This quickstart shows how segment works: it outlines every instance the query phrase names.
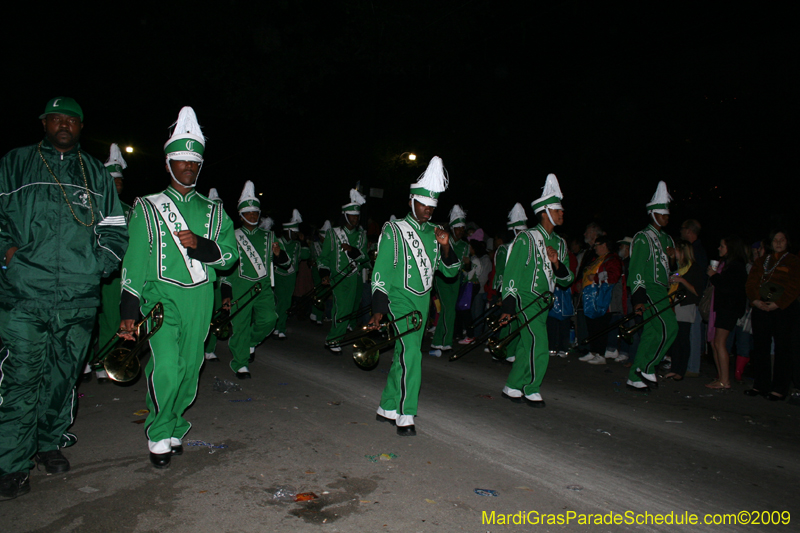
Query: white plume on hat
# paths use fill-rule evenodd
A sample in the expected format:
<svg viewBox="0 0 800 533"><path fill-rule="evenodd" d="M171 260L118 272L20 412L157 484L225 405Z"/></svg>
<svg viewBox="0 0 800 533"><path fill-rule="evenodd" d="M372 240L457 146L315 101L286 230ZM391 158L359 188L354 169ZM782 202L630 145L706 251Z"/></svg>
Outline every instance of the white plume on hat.
<svg viewBox="0 0 800 533"><path fill-rule="evenodd" d="M648 212L651 212L665 215L670 214L669 207L669 202L673 200L668 191L667 184L663 181L659 181L657 188L650 202L646 205Z"/></svg>
<svg viewBox="0 0 800 533"><path fill-rule="evenodd" d="M527 214L524 208L521 203L516 203L511 210L508 215L508 221L507 225L509 228L526 229L527 227L525 223L527 220Z"/></svg>
<svg viewBox="0 0 800 533"><path fill-rule="evenodd" d="M326 233L332 228L331 224L329 220L325 220L322 226L320 227L319 232L322 233Z"/></svg>
<svg viewBox="0 0 800 533"><path fill-rule="evenodd" d="M264 230L266 231L270 231L274 225L274 221L271 217L267 217L262 219L259 225L259 228Z"/></svg>
<svg viewBox="0 0 800 533"><path fill-rule="evenodd" d="M127 168L127 164L123 158L120 149L116 143L112 143L110 147L110 152L108 160L104 164L105 167L115 167L110 172L111 176L117 178L117 177L122 178L123 176L121 170Z"/></svg>
<svg viewBox="0 0 800 533"><path fill-rule="evenodd" d="M350 189L350 203L343 205L342 208L343 212L347 212L355 214L360 214L360 206L366 203L366 198L356 189Z"/></svg>
<svg viewBox="0 0 800 533"><path fill-rule="evenodd" d="M255 193L253 181L247 180L244 186L237 205L239 213L252 212L260 212L260 202Z"/></svg>
<svg viewBox="0 0 800 533"><path fill-rule="evenodd" d="M458 227L465 226L465 222L466 214L459 204L455 204L451 210L449 214L451 227Z"/></svg>
<svg viewBox="0 0 800 533"><path fill-rule="evenodd" d="M390 216L389 220L390 222L393 221L398 220L396 216L393 214L391 215Z"/></svg>
<svg viewBox="0 0 800 533"><path fill-rule="evenodd" d="M289 222L293 224L298 224L303 222L300 212L296 209L294 209L292 214L292 218Z"/></svg>
<svg viewBox="0 0 800 533"><path fill-rule="evenodd" d="M551 173L547 175L547 176L542 195L539 199L535 200L532 204L535 214L545 209L564 209L559 201L563 200L563 195L560 188L559 183L555 174ZM558 201L553 201L554 197Z"/></svg>
<svg viewBox="0 0 800 533"><path fill-rule="evenodd" d="M208 195L208 199L213 201L217 201L221 202L221 199L216 188L211 188Z"/></svg>
<svg viewBox="0 0 800 533"><path fill-rule="evenodd" d="M442 159L434 155L425 171L419 178L416 183L411 185L411 197L416 200L426 205L435 207L438 203L438 197L440 193L445 191L449 185L449 180L446 172L444 168ZM424 188L424 191L419 190Z"/></svg>

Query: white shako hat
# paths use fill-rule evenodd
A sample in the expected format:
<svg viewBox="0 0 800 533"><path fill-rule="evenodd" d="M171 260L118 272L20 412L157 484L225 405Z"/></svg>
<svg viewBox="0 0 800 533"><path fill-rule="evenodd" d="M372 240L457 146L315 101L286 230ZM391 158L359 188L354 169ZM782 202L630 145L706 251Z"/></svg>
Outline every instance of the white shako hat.
<svg viewBox="0 0 800 533"><path fill-rule="evenodd" d="M323 236L327 234L327 232L332 228L331 224L329 220L325 220L323 224L320 228L319 231Z"/></svg>
<svg viewBox="0 0 800 533"><path fill-rule="evenodd" d="M169 165L170 160L190 161L198 162L202 168L204 150L206 140L197 121L195 113L191 107L185 106L180 111L177 121L173 124L171 136L165 144L164 148L168 168L173 179L177 182ZM196 183L188 186L193 188Z"/></svg>
<svg viewBox="0 0 800 533"><path fill-rule="evenodd" d="M449 226L452 228L461 227L465 227L466 214L459 204L455 204L451 210L449 214L450 219Z"/></svg>
<svg viewBox="0 0 800 533"><path fill-rule="evenodd" d="M523 230L528 229L526 222L527 222L527 215L524 208L521 203L516 203L508 215L507 229L512 230Z"/></svg>
<svg viewBox="0 0 800 533"><path fill-rule="evenodd" d="M356 189L350 189L350 203L346 204L342 206L342 212L346 214L351 214L360 215L360 206L366 203L366 198Z"/></svg>
<svg viewBox="0 0 800 533"><path fill-rule="evenodd" d="M122 170L127 168L127 164L123 158L120 149L116 143L112 143L110 147L110 152L108 160L106 161L104 165L109 171L112 177L117 178L123 178Z"/></svg>
<svg viewBox="0 0 800 533"><path fill-rule="evenodd" d="M389 221L391 222L397 220L397 217L393 214L391 215L390 216Z"/></svg>
<svg viewBox="0 0 800 533"><path fill-rule="evenodd" d="M255 193L253 181L247 180L244 186L238 202L237 210L241 214L248 212L260 212L260 202Z"/></svg>
<svg viewBox="0 0 800 533"><path fill-rule="evenodd" d="M281 224L284 230L294 231L298 231L299 225L302 221L302 217L297 209L293 210L292 218L289 222Z"/></svg>
<svg viewBox="0 0 800 533"><path fill-rule="evenodd" d="M419 177L418 181L410 186L410 198L428 206L436 207L438 203L438 198L440 194L446 190L449 184L449 180L441 158L434 156L431 160L425 172Z"/></svg>
<svg viewBox="0 0 800 533"><path fill-rule="evenodd" d="M536 200L531 205L536 215L541 211L546 209L551 210L562 210L563 208L561 204L563 197L556 175L551 173L547 175L545 186L544 185L542 196Z"/></svg>
<svg viewBox="0 0 800 533"><path fill-rule="evenodd" d="M650 202L646 205L648 213L655 213L665 215L670 214L669 207L669 203L672 199L668 191L666 183L663 181L659 181L656 191Z"/></svg>
<svg viewBox="0 0 800 533"><path fill-rule="evenodd" d="M273 218L267 217L263 219L262 219L259 225L259 228L264 230L266 231L270 231L274 224Z"/></svg>
<svg viewBox="0 0 800 533"><path fill-rule="evenodd" d="M209 191L208 198L209 200L217 202L221 204L222 204L222 200L220 197L216 188L211 188Z"/></svg>

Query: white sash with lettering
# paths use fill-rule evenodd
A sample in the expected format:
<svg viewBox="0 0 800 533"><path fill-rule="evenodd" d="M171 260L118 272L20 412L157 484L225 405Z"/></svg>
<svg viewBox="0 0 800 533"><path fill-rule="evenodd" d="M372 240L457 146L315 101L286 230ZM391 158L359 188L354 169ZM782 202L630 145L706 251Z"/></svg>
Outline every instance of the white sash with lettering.
<svg viewBox="0 0 800 533"><path fill-rule="evenodd" d="M553 292L555 288L555 272L547 254L547 246L541 233L534 229L528 231L533 244L542 258L542 267L548 282L549 291ZM535 287L536 275L534 275L532 289Z"/></svg>
<svg viewBox="0 0 800 533"><path fill-rule="evenodd" d="M182 245L178 236L173 233L176 231L189 230L188 225L182 215L173 202L167 195L162 193L156 196L146 198L153 206L167 225L169 234L180 251L183 257L186 267L190 274L194 284L201 283L207 279L207 274L203 264L199 261L191 259L187 254L188 250Z"/></svg>
<svg viewBox="0 0 800 533"><path fill-rule="evenodd" d="M234 231L235 236L243 253L239 256L246 256L256 271L259 280L267 275L267 270L257 251L244 233L241 228Z"/></svg>
<svg viewBox="0 0 800 533"><path fill-rule="evenodd" d="M408 222L403 220L394 221L399 228L403 237L415 260L420 274L425 292L429 291L432 286L434 274L432 261L428 255L420 237Z"/></svg>

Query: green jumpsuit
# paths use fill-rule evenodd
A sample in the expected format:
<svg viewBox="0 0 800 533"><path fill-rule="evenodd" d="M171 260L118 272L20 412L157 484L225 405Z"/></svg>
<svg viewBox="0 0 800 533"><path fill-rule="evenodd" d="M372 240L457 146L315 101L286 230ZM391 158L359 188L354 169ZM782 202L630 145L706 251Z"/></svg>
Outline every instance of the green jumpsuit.
<svg viewBox="0 0 800 533"><path fill-rule="evenodd" d="M107 342L115 337L120 325L120 310L121 273L119 269L111 276L104 279L101 284L101 307L98 316L98 335L100 349ZM129 219L132 207L120 201L126 221Z"/></svg>
<svg viewBox="0 0 800 533"><path fill-rule="evenodd" d="M521 312L519 318L511 326L515 330L538 313L536 317L521 329L518 337L509 349L509 355L516 357L503 392L513 397L528 396L531 400L539 401L532 395L538 395L550 359L546 323L548 302L542 299L526 308L538 297L548 291L553 292L556 283L566 287L572 282L573 274L564 264L568 259L568 250L565 240L554 233L548 233L540 223L534 228L519 233L509 248L503 279L502 291L504 312L508 313ZM546 247L552 247L558 252L559 264L557 271L547 256Z"/></svg>
<svg viewBox="0 0 800 533"><path fill-rule="evenodd" d="M460 276L448 277L438 273L435 277L435 284L441 305L440 314L431 344L432 347L443 348L452 347L453 343L456 314L456 307L461 283ZM459 260L462 263L469 254L469 245L464 239L456 241L451 233L450 240L451 246Z"/></svg>
<svg viewBox="0 0 800 533"><path fill-rule="evenodd" d="M385 388L382 395L378 412L381 416L398 420L398 425L414 425L401 421L400 417L416 415L421 378L421 346L430 303L430 294L434 275L437 270L450 278L456 276L462 264L451 248L449 256L443 259L435 234L435 226L427 222L419 224L410 213L405 219L389 222L384 225L379 242L378 252L372 277L372 305L374 313L382 313L394 320L414 311L421 312L422 325L418 331L401 337L395 344L394 357ZM411 328L405 319L397 322L397 329L401 334Z"/></svg>
<svg viewBox="0 0 800 533"><path fill-rule="evenodd" d="M322 245L322 252L318 259L318 265L321 275L330 275L331 285L336 284L333 290L333 304L331 328L327 340L339 337L345 333L350 321L339 323L339 319L351 314L359 308L361 300L361 285L359 281L361 263L367 259L367 253L368 241L366 231L358 226L350 230L345 226L333 228L329 230ZM341 247L345 242L354 248L350 253L345 252Z"/></svg>
<svg viewBox="0 0 800 533"><path fill-rule="evenodd" d="M0 272L0 440L0 475L28 471L33 465L31 458L35 455L71 445L77 438L66 431L73 422L77 400L75 385L84 365L99 304L101 279L117 270L127 247L127 229L113 180L101 162L80 150L80 145L65 153L58 152L48 140L39 144L12 150L0 160L0 259L14 246L18 250Z"/></svg>
<svg viewBox="0 0 800 533"><path fill-rule="evenodd" d="M234 264L239 256L231 220L218 203L210 200L193 190L183 195L170 186L164 192L137 199L129 225L130 248L123 261L121 311L122 320L135 318L138 307L146 315L158 301L164 306L164 323L149 341L152 354L146 366L148 416L145 428L152 452L161 454L163 449L169 450L169 442L180 441L192 426L182 415L196 397L199 371L203 361L203 344L209 330L213 301L213 283L216 278L215 270L225 270ZM173 232L190 229L199 238L196 249L185 249ZM167 440L166 448L160 443Z"/></svg>
<svg viewBox="0 0 800 533"><path fill-rule="evenodd" d="M635 235L631 244L628 286L631 291L631 301L634 306L641 303L651 308L644 313L643 319L646 320L669 305L668 294L670 269L666 249L675 246L672 238L662 230L658 230L650 223L646 228ZM629 375L630 382L642 382L637 371L654 375L656 368L668 351L677 335L678 326L674 312L668 310L645 324L642 329L641 339Z"/></svg>
<svg viewBox="0 0 800 533"><path fill-rule="evenodd" d="M287 239L284 237L280 237L276 240L289 257L289 263L275 270L275 306L278 318L275 328L276 333L286 333L286 325L288 317L288 312L292 304L292 297L294 293L296 283L297 271L301 260L306 260L310 258L310 253L308 247L303 246L300 241Z"/></svg>
<svg viewBox="0 0 800 533"><path fill-rule="evenodd" d="M250 349L258 345L271 333L277 321L273 288L273 256L272 245L274 241L274 233L257 227L251 230L242 226L234 232L237 241L239 253L239 263L232 273L222 278L222 283L229 288L232 301L240 300L239 304L231 308L230 313L236 313L231 323L232 332L228 345L232 355L231 369L235 372L249 364ZM256 283L260 284L261 291L250 303L246 303L253 296L253 292L246 294Z"/></svg>

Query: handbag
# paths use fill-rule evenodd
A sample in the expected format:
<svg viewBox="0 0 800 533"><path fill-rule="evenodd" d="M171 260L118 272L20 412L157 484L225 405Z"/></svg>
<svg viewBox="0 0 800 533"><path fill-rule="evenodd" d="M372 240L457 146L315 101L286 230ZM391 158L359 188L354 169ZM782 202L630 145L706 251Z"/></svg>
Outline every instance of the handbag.
<svg viewBox="0 0 800 533"><path fill-rule="evenodd" d="M782 297L784 291L784 287L774 282L769 281L765 283L760 286L759 291L759 295L760 299L764 302L774 302L778 300Z"/></svg>
<svg viewBox="0 0 800 533"><path fill-rule="evenodd" d="M611 285L607 283L598 284L594 283L584 288L582 296L583 302L583 308L585 317L593 319L601 317L607 313L611 299L612 292L615 284Z"/></svg>
<svg viewBox="0 0 800 533"><path fill-rule="evenodd" d="M561 320L569 317L574 316L575 312L573 304L570 290L559 287L555 287L554 294L553 305L548 312L548 316Z"/></svg>
<svg viewBox="0 0 800 533"><path fill-rule="evenodd" d="M700 301L697 306L703 321L708 322L710 318L712 301L714 286L709 283L704 292L702 296Z"/></svg>
<svg viewBox="0 0 800 533"><path fill-rule="evenodd" d="M462 285L460 289L456 307L460 311L470 310L471 306L473 291L473 284L468 282Z"/></svg>

